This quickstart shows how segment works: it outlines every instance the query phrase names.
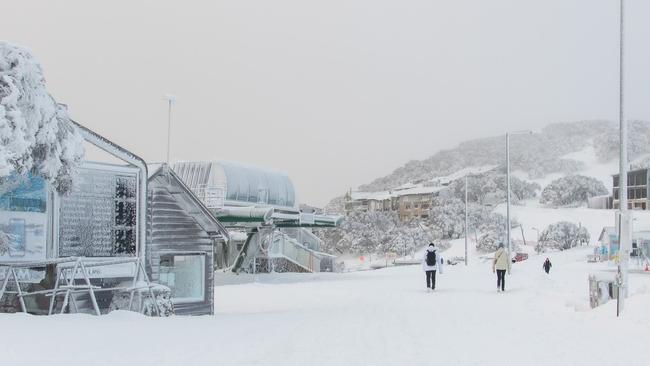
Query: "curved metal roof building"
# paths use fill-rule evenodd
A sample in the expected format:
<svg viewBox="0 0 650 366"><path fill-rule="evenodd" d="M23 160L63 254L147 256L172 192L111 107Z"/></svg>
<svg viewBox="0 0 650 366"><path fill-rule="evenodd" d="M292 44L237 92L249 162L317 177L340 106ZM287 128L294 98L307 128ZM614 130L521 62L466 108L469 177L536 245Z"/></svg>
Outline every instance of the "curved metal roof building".
<svg viewBox="0 0 650 366"><path fill-rule="evenodd" d="M221 208L225 206L262 206L266 205L279 208L296 210L299 206L293 183L287 174L243 164L226 161L213 161L211 162L180 162L173 164L173 169L176 173L206 204L207 208Z"/></svg>

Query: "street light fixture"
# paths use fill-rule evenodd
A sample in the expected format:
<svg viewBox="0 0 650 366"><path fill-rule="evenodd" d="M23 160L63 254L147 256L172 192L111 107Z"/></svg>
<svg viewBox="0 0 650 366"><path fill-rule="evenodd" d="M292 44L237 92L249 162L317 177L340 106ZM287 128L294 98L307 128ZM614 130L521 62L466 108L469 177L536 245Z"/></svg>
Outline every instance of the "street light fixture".
<svg viewBox="0 0 650 366"><path fill-rule="evenodd" d="M532 130L519 130L521 131L506 132L505 136L506 138L506 176L507 180L506 184L507 211L507 251L508 259L511 260L511 233L510 202L510 149L509 145L510 135L522 135L526 134L530 135L534 134Z"/></svg>

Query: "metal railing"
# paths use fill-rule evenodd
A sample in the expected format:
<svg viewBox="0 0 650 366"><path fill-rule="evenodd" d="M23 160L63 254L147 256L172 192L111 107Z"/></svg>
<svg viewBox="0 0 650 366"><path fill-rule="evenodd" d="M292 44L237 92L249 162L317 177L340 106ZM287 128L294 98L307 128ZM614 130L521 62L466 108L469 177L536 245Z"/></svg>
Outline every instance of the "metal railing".
<svg viewBox="0 0 650 366"><path fill-rule="evenodd" d="M320 258L317 257L312 250L306 248L293 238L281 232L276 232L273 238L273 243L268 252L268 256L271 258L283 257L291 261L309 271L312 272L320 268Z"/></svg>
<svg viewBox="0 0 650 366"><path fill-rule="evenodd" d="M155 285L150 282L140 258L127 258L104 261L82 257L64 258L30 262L0 262L0 270L3 274L2 287L0 287L0 302L5 295L12 294L17 296L22 312L28 312L24 299L29 296L42 295L50 297L48 315L53 315L56 296L63 294L64 298L60 313L64 313L67 308L70 312L74 307L75 312L80 311L75 296L82 293L87 293L91 300L92 306L96 315L101 315L95 293L105 291L122 291L130 293L128 310L132 311L135 294L137 291L140 301L139 312L142 312L145 306L143 296L143 290L149 293L156 315L160 316L161 312L152 289ZM123 264L134 263L133 281L131 287L121 286L104 288L91 284L88 268ZM22 291L17 270L22 269L45 268L52 265L56 267L56 279L52 289L32 291ZM7 289L11 278L16 289L12 291ZM82 280L81 284L75 283L78 279Z"/></svg>

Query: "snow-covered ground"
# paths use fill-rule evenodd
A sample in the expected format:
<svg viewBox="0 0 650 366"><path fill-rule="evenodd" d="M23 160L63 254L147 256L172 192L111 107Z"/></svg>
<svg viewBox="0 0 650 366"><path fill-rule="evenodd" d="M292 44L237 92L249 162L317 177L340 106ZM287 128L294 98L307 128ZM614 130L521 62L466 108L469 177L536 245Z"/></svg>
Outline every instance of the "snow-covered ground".
<svg viewBox="0 0 650 366"><path fill-rule="evenodd" d="M593 248L582 248L549 255L554 265L550 275L544 275L541 267L544 256L535 256L514 266L512 275L507 277L507 293L497 293L489 263L474 261L468 266L447 266L445 274L438 277L438 289L432 293L425 292L424 277L419 266L395 267L380 270L339 274L294 274L258 275L255 282L216 287L216 316L193 317L149 318L126 312L115 312L106 316L74 315L39 317L20 314L0 314L0 326L5 338L0 344L0 365L80 365L435 365L648 365L648 358L644 353L650 321L650 274L632 273L632 293L623 316L616 319L614 301L592 311L588 307L587 273L612 271L606 264L587 264L584 258Z"/></svg>

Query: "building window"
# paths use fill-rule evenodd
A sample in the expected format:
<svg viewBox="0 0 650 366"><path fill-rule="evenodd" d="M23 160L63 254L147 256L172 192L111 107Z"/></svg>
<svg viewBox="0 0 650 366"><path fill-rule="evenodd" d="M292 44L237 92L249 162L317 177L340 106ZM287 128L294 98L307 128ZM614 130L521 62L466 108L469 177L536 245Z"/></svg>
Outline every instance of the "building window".
<svg viewBox="0 0 650 366"><path fill-rule="evenodd" d="M46 258L46 237L48 223L47 210L47 191L45 179L35 176L11 175L0 180L0 260L6 260L13 261L42 260Z"/></svg>
<svg viewBox="0 0 650 366"><path fill-rule="evenodd" d="M202 302L205 298L205 254L166 254L160 256L160 262L159 283L171 288L172 298L172 302L176 303L191 302Z"/></svg>

